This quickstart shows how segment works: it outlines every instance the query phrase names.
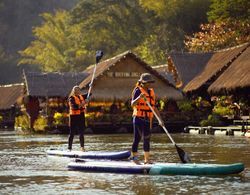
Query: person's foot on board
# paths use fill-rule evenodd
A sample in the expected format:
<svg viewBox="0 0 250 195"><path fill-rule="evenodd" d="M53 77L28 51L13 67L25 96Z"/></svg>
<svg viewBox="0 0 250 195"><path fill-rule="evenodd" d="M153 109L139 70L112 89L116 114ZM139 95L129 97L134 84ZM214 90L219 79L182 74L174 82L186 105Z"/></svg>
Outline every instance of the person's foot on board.
<svg viewBox="0 0 250 195"><path fill-rule="evenodd" d="M145 166L147 164L153 164L153 162L149 160L150 161L144 161Z"/></svg>
<svg viewBox="0 0 250 195"><path fill-rule="evenodd" d="M129 160L134 162L135 164L140 165L141 165L141 164L138 157L136 156L132 156L134 157L130 157Z"/></svg>

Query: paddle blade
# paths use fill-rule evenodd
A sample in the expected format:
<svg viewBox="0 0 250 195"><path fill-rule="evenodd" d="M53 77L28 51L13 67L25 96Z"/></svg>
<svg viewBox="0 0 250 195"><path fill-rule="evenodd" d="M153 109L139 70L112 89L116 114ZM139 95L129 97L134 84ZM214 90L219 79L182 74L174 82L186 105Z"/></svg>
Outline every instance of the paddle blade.
<svg viewBox="0 0 250 195"><path fill-rule="evenodd" d="M76 157L75 162L86 162L86 160L78 158L77 159Z"/></svg>
<svg viewBox="0 0 250 195"><path fill-rule="evenodd" d="M104 52L103 54L103 51L99 50L97 51L96 52L96 63L100 63L99 62L103 56Z"/></svg>
<svg viewBox="0 0 250 195"><path fill-rule="evenodd" d="M191 161L191 160L188 154L182 149L175 144L175 146L177 150L179 156L183 164L184 163L190 163Z"/></svg>

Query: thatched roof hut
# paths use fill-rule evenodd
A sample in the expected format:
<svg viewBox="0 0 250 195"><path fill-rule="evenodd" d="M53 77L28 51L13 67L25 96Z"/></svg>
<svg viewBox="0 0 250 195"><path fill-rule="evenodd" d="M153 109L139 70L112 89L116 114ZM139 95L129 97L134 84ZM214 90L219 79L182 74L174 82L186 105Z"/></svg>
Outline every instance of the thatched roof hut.
<svg viewBox="0 0 250 195"><path fill-rule="evenodd" d="M156 82L153 86L156 92L157 98L165 98L182 99L182 93L175 88L169 81L139 58L133 53L129 51L123 53L114 57L101 62L97 65L94 83L93 84L93 98L101 100L108 101L116 99L123 100L127 100L131 97L131 93L133 89L141 74L145 72L151 73ZM81 83L79 87L84 88L88 86L91 80L94 67L95 66L91 66L84 72L89 74Z"/></svg>
<svg viewBox="0 0 250 195"><path fill-rule="evenodd" d="M22 83L18 84L4 85L0 86L0 94L2 94L2 97L0 99L0 110L6 110L11 109L13 105L14 105L18 102L19 98L22 98L23 96L23 91L24 85L25 84Z"/></svg>
<svg viewBox="0 0 250 195"><path fill-rule="evenodd" d="M248 46L248 44L244 44L239 46L216 52L213 53L209 60L206 64L203 71L199 74L187 84L184 88L184 92L189 93L190 93L197 92L195 93L207 91L208 87L231 65L234 60L238 58L241 54Z"/></svg>
<svg viewBox="0 0 250 195"><path fill-rule="evenodd" d="M152 68L162 75L164 77L172 84L175 86L176 84L172 74L168 72L168 66L167 64L163 64L163 65L152 66Z"/></svg>
<svg viewBox="0 0 250 195"><path fill-rule="evenodd" d="M235 61L233 61L231 65L226 69L214 83L208 88L208 92L214 94L227 94L233 92L242 93L246 93L250 94L250 49L249 44L248 46Z"/></svg>
<svg viewBox="0 0 250 195"><path fill-rule="evenodd" d="M178 78L175 80L180 82L179 85L182 89L183 88L195 77L200 73L201 73L213 54L211 53L199 53L177 52L173 52L169 54L168 59L168 67L169 71L176 73L178 75L172 75ZM171 71L171 67L175 69Z"/></svg>
<svg viewBox="0 0 250 195"><path fill-rule="evenodd" d="M57 72L49 73L27 72L24 72L24 78L26 87L27 95L31 96L44 97L67 97L69 94L71 90L74 85L78 85L88 74L83 72L79 73L61 73Z"/></svg>

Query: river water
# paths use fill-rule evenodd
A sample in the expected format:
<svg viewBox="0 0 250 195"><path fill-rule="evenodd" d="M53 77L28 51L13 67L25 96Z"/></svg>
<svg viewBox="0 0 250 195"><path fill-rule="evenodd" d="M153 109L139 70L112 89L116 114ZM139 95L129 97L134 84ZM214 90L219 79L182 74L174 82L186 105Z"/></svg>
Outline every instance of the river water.
<svg viewBox="0 0 250 195"><path fill-rule="evenodd" d="M151 194L243 194L250 194L250 139L245 137L235 136L230 137L226 136L201 135L185 134L174 134L172 135L178 146L185 150L190 155L192 162L199 163L229 163L244 162L246 169L241 175L219 176L159 176L103 173L94 173L74 171L69 171L66 166L72 159L57 157L47 157L46 150L54 148L59 149L67 149L67 136L63 135L33 135L25 136L15 135L15 131L0 131L0 194L88 194L140 194L144 195ZM85 136L86 148L89 151L117 151L126 150L130 148L132 140L132 134L118 134L114 135L89 135ZM166 134L153 134L151 143L152 153L152 160L159 162L178 162L180 161L173 146L169 140ZM79 149L79 142L78 137L75 137L73 149ZM142 145L141 144L139 152L141 152Z"/></svg>

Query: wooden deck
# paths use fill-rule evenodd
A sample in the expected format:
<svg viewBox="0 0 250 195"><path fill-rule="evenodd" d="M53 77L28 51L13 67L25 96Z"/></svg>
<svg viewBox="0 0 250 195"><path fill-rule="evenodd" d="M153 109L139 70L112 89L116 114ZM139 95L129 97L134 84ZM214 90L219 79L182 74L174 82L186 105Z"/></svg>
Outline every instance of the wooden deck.
<svg viewBox="0 0 250 195"><path fill-rule="evenodd" d="M206 127L194 126L187 126L186 128L185 126L184 132L189 133L200 134L217 135L223 135L232 136L236 135L240 136L244 136L247 131L246 129L242 129L242 126L234 126L218 127L214 127L210 126Z"/></svg>
<svg viewBox="0 0 250 195"><path fill-rule="evenodd" d="M184 128L184 132L188 133L203 134L214 135L218 134L232 136L236 135L243 136L249 136L250 128L250 121L249 116L242 116L241 119L237 120L233 120L233 125L227 126L214 127L210 126L205 127L197 126L188 126Z"/></svg>

